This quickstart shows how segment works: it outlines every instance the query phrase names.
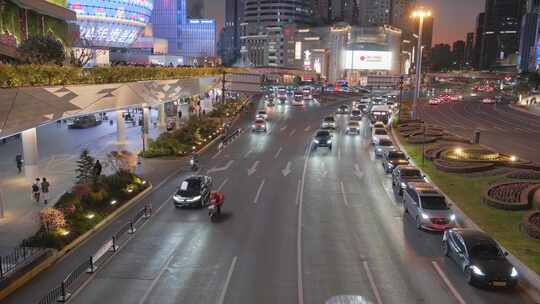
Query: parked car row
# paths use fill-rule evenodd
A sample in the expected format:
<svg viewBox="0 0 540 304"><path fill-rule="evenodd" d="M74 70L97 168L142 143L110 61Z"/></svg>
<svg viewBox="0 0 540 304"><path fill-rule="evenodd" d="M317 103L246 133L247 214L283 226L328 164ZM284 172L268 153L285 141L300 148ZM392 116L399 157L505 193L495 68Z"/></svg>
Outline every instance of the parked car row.
<svg viewBox="0 0 540 304"><path fill-rule="evenodd" d="M475 286L488 287L505 287L512 288L517 285L519 275L516 268L506 258L507 254L490 236L483 232L475 229L458 228L456 216L445 196L433 185L426 178L418 168L410 164L407 156L396 147L389 136L383 135L381 131L385 127L376 122L373 127L373 133L374 153L377 158L381 158L384 172L391 175L392 188L396 196L401 199L404 212L404 218L408 218L415 225L417 229L438 232L443 232L442 243L442 250L444 255L454 261L462 272L467 283Z"/></svg>

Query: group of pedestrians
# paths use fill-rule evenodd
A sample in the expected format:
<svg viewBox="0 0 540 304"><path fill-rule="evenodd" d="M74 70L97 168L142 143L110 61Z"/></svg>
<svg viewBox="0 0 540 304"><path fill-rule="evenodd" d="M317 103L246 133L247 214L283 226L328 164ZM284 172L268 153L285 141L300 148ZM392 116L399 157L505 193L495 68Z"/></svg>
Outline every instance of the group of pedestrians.
<svg viewBox="0 0 540 304"><path fill-rule="evenodd" d="M49 192L50 184L44 176L41 180L38 176L32 185L32 196L36 203L39 203L41 198L42 198L45 205L48 203L49 197Z"/></svg>

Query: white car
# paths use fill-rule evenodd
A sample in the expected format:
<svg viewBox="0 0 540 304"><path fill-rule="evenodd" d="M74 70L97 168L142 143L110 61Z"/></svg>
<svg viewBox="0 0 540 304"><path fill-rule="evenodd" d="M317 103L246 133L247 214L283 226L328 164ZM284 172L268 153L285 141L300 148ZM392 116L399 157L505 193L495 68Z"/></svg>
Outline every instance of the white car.
<svg viewBox="0 0 540 304"><path fill-rule="evenodd" d="M267 120L268 116L267 112L263 110L259 111L258 111L256 115L256 119L260 118L261 119Z"/></svg>
<svg viewBox="0 0 540 304"><path fill-rule="evenodd" d="M383 122L379 121L378 121L374 123L372 127L373 129L378 128L385 128L385 124Z"/></svg>
<svg viewBox="0 0 540 304"><path fill-rule="evenodd" d="M382 136L378 138L378 141L376 145L375 143L374 149L374 153L376 157L381 157L387 151L391 150L395 150L394 144L389 136Z"/></svg>
<svg viewBox="0 0 540 304"><path fill-rule="evenodd" d="M345 133L349 135L353 134L358 135L360 134L360 129L361 131L360 125L358 121L351 121L347 124L347 128L345 132Z"/></svg>
<svg viewBox="0 0 540 304"><path fill-rule="evenodd" d="M336 129L336 122L334 117L332 116L328 116L323 119L321 126L322 129Z"/></svg>
<svg viewBox="0 0 540 304"><path fill-rule="evenodd" d="M259 118L255 120L252 125L252 131L255 132L267 132L267 124L265 120L260 118Z"/></svg>
<svg viewBox="0 0 540 304"><path fill-rule="evenodd" d="M373 128L372 133L372 144L377 145L379 144L379 140L382 138L388 138L388 132L383 128Z"/></svg>

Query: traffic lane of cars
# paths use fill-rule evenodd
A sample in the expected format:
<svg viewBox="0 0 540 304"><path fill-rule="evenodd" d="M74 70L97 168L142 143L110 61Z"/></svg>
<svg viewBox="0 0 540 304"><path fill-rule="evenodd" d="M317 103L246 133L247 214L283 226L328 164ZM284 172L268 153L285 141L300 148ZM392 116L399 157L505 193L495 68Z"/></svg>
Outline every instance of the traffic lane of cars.
<svg viewBox="0 0 540 304"><path fill-rule="evenodd" d="M478 301L485 301L485 299L495 299L500 298L507 300L511 297L515 298L509 301L509 303L521 303L531 301L526 296L518 291L511 291L501 290L497 292L488 291L484 290L477 290L469 286L465 283L463 289L468 296ZM431 248L431 251L435 257L441 256L441 235L439 234L427 233L427 235L431 235L435 237L429 241L431 242L425 242L424 246L427 246ZM453 274L455 274L456 265L447 265L447 261L443 259L442 264L446 270ZM463 276L460 278L457 274L455 278L458 282L463 283ZM382 179L383 185L387 177L382 175ZM408 218L403 218L404 226L407 219ZM414 227L414 220L413 222L408 225ZM396 201L396 205L400 205L399 201ZM399 196L395 197L399 200ZM498 294L502 294L501 298ZM387 184L390 181L386 181ZM455 268L449 268L453 266Z"/></svg>

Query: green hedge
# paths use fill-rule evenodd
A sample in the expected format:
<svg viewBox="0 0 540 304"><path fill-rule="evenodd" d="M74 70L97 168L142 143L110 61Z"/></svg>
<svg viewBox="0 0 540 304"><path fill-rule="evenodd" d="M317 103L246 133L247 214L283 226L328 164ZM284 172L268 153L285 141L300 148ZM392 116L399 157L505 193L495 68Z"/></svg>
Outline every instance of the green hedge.
<svg viewBox="0 0 540 304"><path fill-rule="evenodd" d="M180 68L168 67L140 67L124 66L85 68L66 66L42 65L0 65L0 87L5 88L10 88L28 86L45 86L60 85L83 84L101 84L148 80L160 80L219 75L225 70L229 72L237 72L241 70L237 69L211 68L198 68L184 67Z"/></svg>

